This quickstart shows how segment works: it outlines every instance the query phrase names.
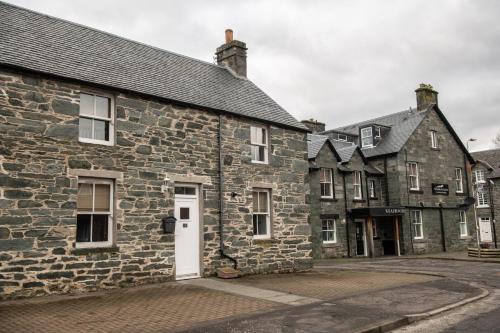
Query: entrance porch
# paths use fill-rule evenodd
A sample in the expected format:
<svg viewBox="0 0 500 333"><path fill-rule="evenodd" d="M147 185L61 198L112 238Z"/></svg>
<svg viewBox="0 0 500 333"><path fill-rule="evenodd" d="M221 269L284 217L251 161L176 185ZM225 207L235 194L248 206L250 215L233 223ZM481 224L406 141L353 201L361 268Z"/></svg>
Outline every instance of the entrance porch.
<svg viewBox="0 0 500 333"><path fill-rule="evenodd" d="M404 212L404 208L398 207L374 207L372 208L355 208L350 211L354 226L354 235L355 243L353 246L354 252L354 256L367 256L371 257L401 255L401 247L402 237L401 233L402 219Z"/></svg>

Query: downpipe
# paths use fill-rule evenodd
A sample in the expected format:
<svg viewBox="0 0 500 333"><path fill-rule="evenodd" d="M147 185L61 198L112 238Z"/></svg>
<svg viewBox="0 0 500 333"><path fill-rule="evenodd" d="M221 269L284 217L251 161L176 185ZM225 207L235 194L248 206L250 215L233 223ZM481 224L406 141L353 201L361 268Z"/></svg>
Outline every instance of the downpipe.
<svg viewBox="0 0 500 333"><path fill-rule="evenodd" d="M225 252L224 237L224 225L223 221L224 203L224 187L223 164L222 141L222 115L223 114L219 113L218 132L218 137L219 159L218 167L219 181L219 231L220 249L219 249L221 257L227 258L233 263L234 269L237 269L238 264L236 259L232 257Z"/></svg>

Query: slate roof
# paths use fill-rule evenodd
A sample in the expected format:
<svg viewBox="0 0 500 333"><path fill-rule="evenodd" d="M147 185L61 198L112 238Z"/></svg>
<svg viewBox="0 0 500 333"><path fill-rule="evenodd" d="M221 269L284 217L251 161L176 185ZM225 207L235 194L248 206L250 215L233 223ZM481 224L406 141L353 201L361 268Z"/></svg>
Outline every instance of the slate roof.
<svg viewBox="0 0 500 333"><path fill-rule="evenodd" d="M490 165L493 169L488 176L488 177L493 178L500 178L500 147L499 149L495 149L475 152L470 153L476 161L483 161Z"/></svg>
<svg viewBox="0 0 500 333"><path fill-rule="evenodd" d="M308 134L307 138L308 140L308 158L311 159L317 158L316 157L323 146L328 139L329 139L328 136L319 135L313 134Z"/></svg>
<svg viewBox="0 0 500 333"><path fill-rule="evenodd" d="M162 98L197 107L213 109L269 122L307 131L305 127L248 79L237 77L225 67L198 60L126 39L112 34L8 4L0 2L0 65L26 69L38 72Z"/></svg>
<svg viewBox="0 0 500 333"><path fill-rule="evenodd" d="M350 145L350 146L337 149L337 151L341 158L342 162L349 162L357 148L357 146L355 145ZM335 148L335 144L334 142L334 146Z"/></svg>
<svg viewBox="0 0 500 333"><path fill-rule="evenodd" d="M365 157L369 157L394 153L399 152L413 132L420 124L430 110L418 111L415 109L411 109L403 111L345 126L334 129L331 131L341 131L358 136L360 128L366 125L375 124L386 126L391 128L384 136L377 146L370 148L363 148L362 151ZM329 131L326 131L321 134L328 134Z"/></svg>

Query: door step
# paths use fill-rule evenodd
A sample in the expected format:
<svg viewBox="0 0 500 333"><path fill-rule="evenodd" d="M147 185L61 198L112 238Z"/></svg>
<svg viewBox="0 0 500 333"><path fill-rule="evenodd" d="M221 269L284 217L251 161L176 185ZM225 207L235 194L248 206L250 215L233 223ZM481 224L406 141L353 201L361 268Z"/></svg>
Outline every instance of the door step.
<svg viewBox="0 0 500 333"><path fill-rule="evenodd" d="M225 267L217 269L217 274L218 278L225 279L232 279L240 277L241 273L240 271L230 267Z"/></svg>

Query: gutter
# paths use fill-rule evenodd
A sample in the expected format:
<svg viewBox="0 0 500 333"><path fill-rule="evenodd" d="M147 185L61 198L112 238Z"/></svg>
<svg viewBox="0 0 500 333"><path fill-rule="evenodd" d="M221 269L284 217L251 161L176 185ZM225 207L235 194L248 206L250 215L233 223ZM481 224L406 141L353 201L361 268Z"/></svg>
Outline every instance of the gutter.
<svg viewBox="0 0 500 333"><path fill-rule="evenodd" d="M220 256L229 259L233 264L235 269L237 269L238 264L236 259L230 256L225 252L224 237L224 225L223 221L224 203L224 186L223 165L222 142L222 113L219 113L218 132L218 137L219 159L218 167L219 181L219 229L220 251Z"/></svg>

